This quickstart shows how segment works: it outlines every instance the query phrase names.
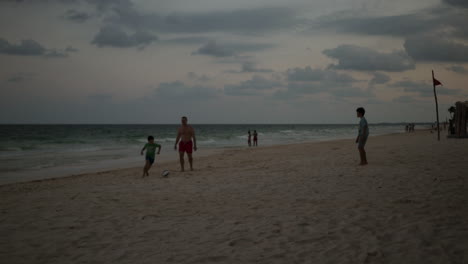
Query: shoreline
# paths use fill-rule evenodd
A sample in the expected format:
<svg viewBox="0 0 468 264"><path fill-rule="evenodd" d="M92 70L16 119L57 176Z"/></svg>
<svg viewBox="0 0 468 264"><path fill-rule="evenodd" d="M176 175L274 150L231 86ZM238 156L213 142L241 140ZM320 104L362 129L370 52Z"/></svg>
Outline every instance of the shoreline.
<svg viewBox="0 0 468 264"><path fill-rule="evenodd" d="M121 170L135 170L143 168L143 161L136 161L142 164L141 166L133 165L129 165L129 163L115 167L105 168L98 168L86 169L87 171L80 173L61 174L53 176L47 176L35 179L26 179L21 181L0 182L0 187L5 186L19 184L24 184L38 182L55 181L68 178L83 177L99 174L106 174L120 171ZM195 165L198 158L210 158L231 151L238 151L260 149L265 149L282 147L317 144L324 143L336 143L342 141L348 141L354 138L341 138L337 139L330 139L299 142L260 146L258 147L238 146L203 149L201 156L194 156ZM174 165L179 166L178 157L175 153L174 156L169 158L166 156L160 163L157 159L150 172L159 167L162 166ZM374 135L369 136L370 139L388 136L394 136L408 134L404 132L399 133L394 133ZM414 132L409 134L420 133L430 131L430 129L419 129ZM188 164L187 155L185 157L186 166ZM177 172L177 169L173 169L169 172ZM86 165L82 165L81 167L86 167ZM201 152L193 152L197 154ZM141 159L140 155L138 159ZM154 174L151 174L154 178Z"/></svg>
<svg viewBox="0 0 468 264"><path fill-rule="evenodd" d="M32 146L29 150L24 146L24 142L15 147L11 145L12 138L6 139L2 144L0 162L2 169L0 173L0 185L17 182L25 182L36 179L65 177L70 175L105 171L115 169L120 169L140 166L141 161L138 144L126 145L128 142L115 147L103 142L106 133L111 133L111 142L120 142L123 133L133 139L137 134L148 133L152 126L132 128L107 130L106 126L96 128L92 130L84 126L78 129L73 129L69 131L73 136L62 137L59 132L67 128L62 128L58 130L47 129L51 136L45 139L44 144L33 139L28 146ZM265 135L260 137L260 146L280 146L290 144L302 144L312 142L328 141L346 138L353 138L355 133L354 125L346 125L346 127L337 129L324 126L302 128L293 126L279 127L263 127ZM228 149L233 149L246 147L247 136L243 137L243 132L240 127L233 130L213 126L206 128L208 132L204 137L199 138L200 152L209 151L218 153ZM158 128L162 130L158 134L164 148L158 160L178 160L178 155L172 155L167 128ZM403 131L398 127L389 127L376 125L373 136ZM86 135L94 133L94 137L85 136L82 140L77 138L80 132ZM10 134L22 134L23 130L10 129ZM49 149L48 144L52 144Z"/></svg>

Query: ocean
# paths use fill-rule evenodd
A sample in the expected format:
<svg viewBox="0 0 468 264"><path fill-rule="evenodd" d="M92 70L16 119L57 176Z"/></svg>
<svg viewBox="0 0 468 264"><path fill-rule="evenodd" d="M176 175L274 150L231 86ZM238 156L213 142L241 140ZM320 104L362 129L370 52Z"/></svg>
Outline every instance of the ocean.
<svg viewBox="0 0 468 264"><path fill-rule="evenodd" d="M87 172L116 168L121 168L144 165L144 157L140 156L140 151L146 142L147 135L153 135L156 142L162 145L162 153L156 160L172 160L177 158L177 152L173 149L178 125L0 125L0 184L21 181L39 179L46 177L56 177ZM247 147L247 130L258 131L258 146L265 146L294 143L332 140L337 139L354 138L357 133L357 124L349 125L310 125L298 124L296 125L192 125L195 130L199 150L194 155L207 155L228 148ZM370 124L370 135L378 135L404 132L405 123L399 124Z"/></svg>

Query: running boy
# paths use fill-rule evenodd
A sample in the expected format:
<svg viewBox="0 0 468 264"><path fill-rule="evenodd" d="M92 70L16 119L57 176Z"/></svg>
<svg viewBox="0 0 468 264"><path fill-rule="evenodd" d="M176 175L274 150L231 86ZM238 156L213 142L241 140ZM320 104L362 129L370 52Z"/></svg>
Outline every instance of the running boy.
<svg viewBox="0 0 468 264"><path fill-rule="evenodd" d="M148 172L150 169L155 160L155 152L157 147L158 149L157 155L158 154L160 154L161 147L162 146L154 142L154 137L152 136L148 136L148 141L145 145L141 151L141 155L143 155L144 150L146 149L146 156L145 158L146 162L143 171L143 176L141 177L148 176L150 176Z"/></svg>
<svg viewBox="0 0 468 264"><path fill-rule="evenodd" d="M367 121L364 116L365 114L365 109L361 107L360 107L356 109L357 115L357 117L361 118L359 125L359 129L358 136L356 140L356 143L358 143L358 148L360 155L360 160L361 160L359 165L366 165L368 164L366 156L366 153L364 149L369 133L369 130Z"/></svg>

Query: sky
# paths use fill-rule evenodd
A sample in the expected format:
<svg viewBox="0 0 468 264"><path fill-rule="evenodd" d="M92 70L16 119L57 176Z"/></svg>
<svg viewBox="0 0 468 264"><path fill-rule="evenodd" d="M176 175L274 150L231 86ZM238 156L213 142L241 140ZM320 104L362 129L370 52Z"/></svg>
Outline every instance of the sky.
<svg viewBox="0 0 468 264"><path fill-rule="evenodd" d="M201 124L286 124L291 123L320 124L357 123L355 108L364 106L369 123L396 122L433 122L436 118L431 69L444 86L437 86L440 119L445 120L449 115L447 109L457 101L468 101L468 0L462 0L287 0L77 0L2 0L0 4L0 124L73 124L77 123L118 124L179 124L181 116L188 116L189 122Z"/></svg>

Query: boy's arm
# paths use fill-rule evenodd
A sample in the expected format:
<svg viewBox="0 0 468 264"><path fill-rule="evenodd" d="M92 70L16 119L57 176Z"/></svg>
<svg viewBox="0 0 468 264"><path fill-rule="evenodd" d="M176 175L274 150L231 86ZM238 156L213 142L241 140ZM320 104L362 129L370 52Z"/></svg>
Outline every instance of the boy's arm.
<svg viewBox="0 0 468 264"><path fill-rule="evenodd" d="M161 149L161 145L158 144L158 150L157 154L160 154Z"/></svg>
<svg viewBox="0 0 468 264"><path fill-rule="evenodd" d="M175 150L177 150L177 145L180 139L181 135L181 132L179 127L178 131L174 147Z"/></svg>
<svg viewBox="0 0 468 264"><path fill-rule="evenodd" d="M146 144L145 145L142 149L141 151L141 155L143 155L143 152L146 148L147 147Z"/></svg>

